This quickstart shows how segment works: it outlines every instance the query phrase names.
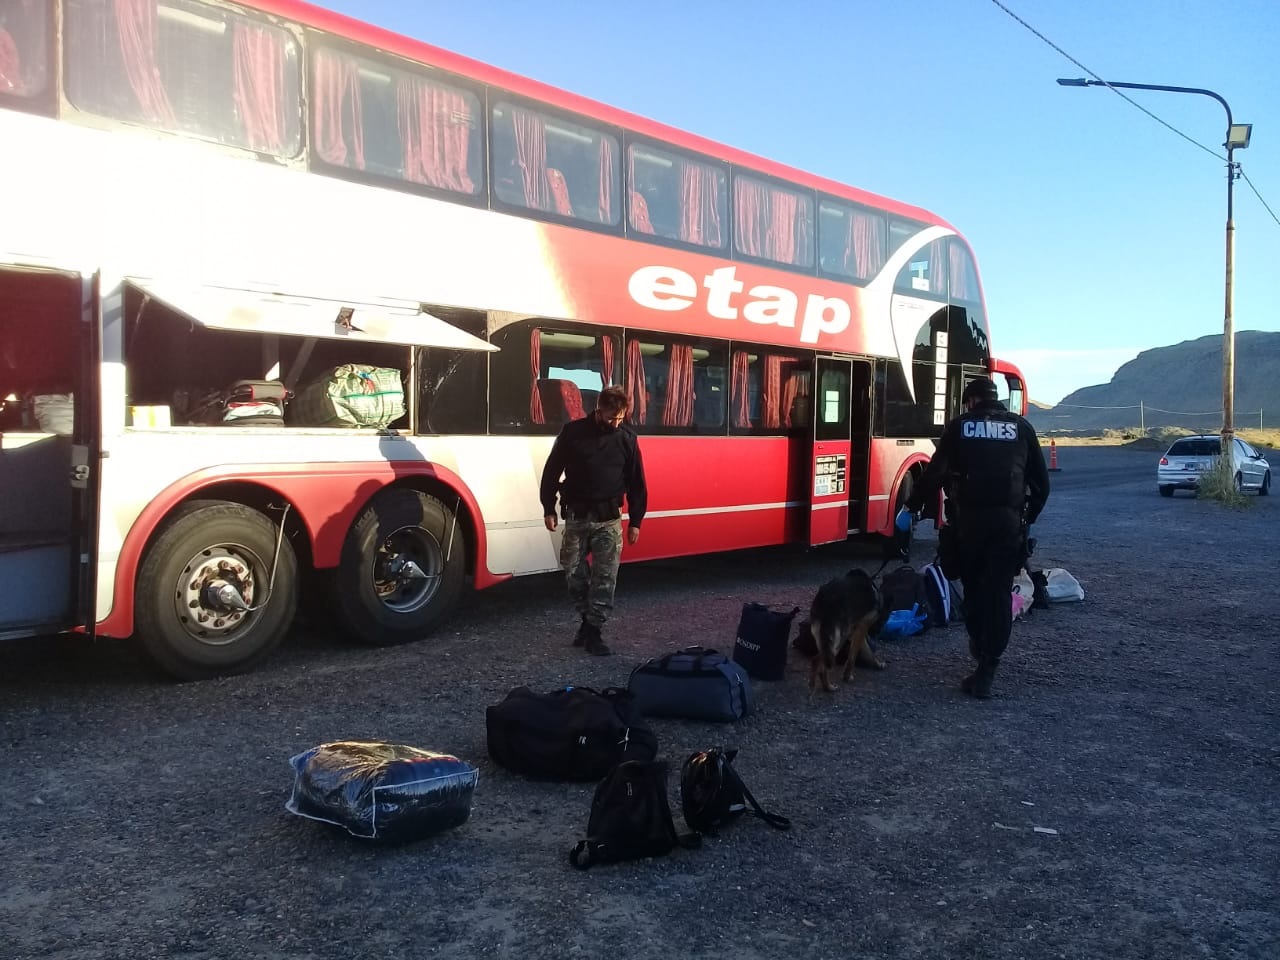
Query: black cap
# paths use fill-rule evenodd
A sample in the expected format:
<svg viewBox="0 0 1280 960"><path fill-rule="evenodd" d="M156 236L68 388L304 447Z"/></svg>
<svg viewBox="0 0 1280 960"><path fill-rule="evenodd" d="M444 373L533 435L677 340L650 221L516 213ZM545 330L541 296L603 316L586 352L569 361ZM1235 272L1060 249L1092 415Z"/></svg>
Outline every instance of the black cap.
<svg viewBox="0 0 1280 960"><path fill-rule="evenodd" d="M998 398L998 390L994 382L986 378L978 378L968 383L965 387L962 394L962 403L967 403L971 400L994 400Z"/></svg>

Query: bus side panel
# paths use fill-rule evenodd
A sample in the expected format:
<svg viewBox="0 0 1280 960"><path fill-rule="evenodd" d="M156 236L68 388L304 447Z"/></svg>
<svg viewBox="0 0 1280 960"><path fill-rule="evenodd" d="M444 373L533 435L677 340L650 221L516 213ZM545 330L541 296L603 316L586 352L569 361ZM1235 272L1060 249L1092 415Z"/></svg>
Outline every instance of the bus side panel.
<svg viewBox="0 0 1280 960"><path fill-rule="evenodd" d="M475 518L481 516L478 504L458 477L446 469L424 462L383 462L221 466L199 471L171 484L149 502L129 528L114 564L114 576L108 579L105 569L100 577L98 633L121 638L133 633L133 599L137 572L147 543L174 507L219 483L234 481L258 485L279 495L281 504L288 501L296 510L310 538L316 568L336 567L345 537L358 513L376 493L392 483L422 478L441 481L455 491L459 501ZM487 547L483 524L474 530L478 550L473 570L477 588L487 587L506 578L490 574L484 563Z"/></svg>
<svg viewBox="0 0 1280 960"><path fill-rule="evenodd" d="M624 561L643 560L780 544L803 539L807 511L806 480L799 469L808 462L803 455L811 446L807 438L771 437L700 438L649 436L640 437L649 494L649 508L638 544L624 549Z"/></svg>

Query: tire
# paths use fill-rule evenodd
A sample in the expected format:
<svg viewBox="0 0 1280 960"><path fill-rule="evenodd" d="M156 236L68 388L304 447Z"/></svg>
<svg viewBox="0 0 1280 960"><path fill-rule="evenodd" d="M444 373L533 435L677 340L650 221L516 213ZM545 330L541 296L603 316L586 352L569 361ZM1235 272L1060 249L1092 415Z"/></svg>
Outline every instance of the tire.
<svg viewBox="0 0 1280 960"><path fill-rule="evenodd" d="M463 591L466 572L466 548L454 514L440 500L412 489L396 488L379 493L354 522L344 544L339 566L335 572L333 596L338 617L348 632L361 642L376 646L390 646L421 640L452 611ZM392 568L410 559L424 576Z"/></svg>
<svg viewBox="0 0 1280 960"><path fill-rule="evenodd" d="M180 680L197 680L246 671L270 654L281 642L294 619L297 603L297 562L291 543L265 515L244 505L220 501L194 501L177 510L148 549L139 570L135 592L135 628L145 650L161 669ZM244 613L211 594L219 584L232 587L235 595L252 607L262 604L262 608ZM272 583L272 559L279 550Z"/></svg>
<svg viewBox="0 0 1280 960"><path fill-rule="evenodd" d="M1258 491L1258 496L1265 496L1269 495L1270 479L1270 473L1268 470L1264 475L1261 485Z"/></svg>
<svg viewBox="0 0 1280 960"><path fill-rule="evenodd" d="M1166 497L1172 497L1174 493L1174 487L1169 485L1159 485L1158 489L1161 496Z"/></svg>
<svg viewBox="0 0 1280 960"><path fill-rule="evenodd" d="M1243 479L1241 473L1237 472L1234 478L1234 489L1237 494L1241 494L1243 491Z"/></svg>

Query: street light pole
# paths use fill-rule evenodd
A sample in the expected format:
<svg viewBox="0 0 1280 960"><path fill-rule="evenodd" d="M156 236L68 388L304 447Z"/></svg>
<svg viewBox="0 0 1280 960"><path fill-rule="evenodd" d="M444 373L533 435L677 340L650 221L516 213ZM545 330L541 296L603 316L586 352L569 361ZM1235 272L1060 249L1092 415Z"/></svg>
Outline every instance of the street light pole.
<svg viewBox="0 0 1280 960"><path fill-rule="evenodd" d="M1233 186L1238 173L1237 166L1233 159L1233 149L1247 147L1251 132L1251 124L1234 124L1230 106L1224 98L1211 90L1176 86L1083 79L1060 79L1058 85L1080 87L1099 86L1203 95L1213 98L1221 104L1227 114L1227 136L1224 145L1227 151L1227 205L1225 271L1225 301L1223 335L1223 403L1222 450L1224 455L1228 454L1234 433L1234 374L1233 267L1234 255Z"/></svg>

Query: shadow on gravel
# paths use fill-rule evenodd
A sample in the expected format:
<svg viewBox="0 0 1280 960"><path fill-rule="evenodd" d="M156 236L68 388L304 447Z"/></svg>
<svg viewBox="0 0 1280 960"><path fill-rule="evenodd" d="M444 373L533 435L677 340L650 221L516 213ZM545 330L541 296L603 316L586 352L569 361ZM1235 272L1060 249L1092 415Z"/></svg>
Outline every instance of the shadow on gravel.
<svg viewBox="0 0 1280 960"><path fill-rule="evenodd" d="M866 538L818 547L781 546L694 557L657 560L625 565L619 577L619 603L641 608L679 594L723 590L733 593L745 580L765 588L741 599L769 602L770 586L802 606L815 584L830 576L834 567L859 566L873 572L883 560L883 547L878 539ZM78 688L86 684L105 687L132 687L174 683L151 664L140 645L132 640L88 639L72 635L9 641L0 644L0 689L33 686ZM436 634L410 646L428 645L450 635L486 634L512 618L556 616L565 609L563 578L558 572L513 579L483 592L467 591L455 612ZM321 616L308 617L304 607L280 650L253 672L270 674L308 665L332 665L366 658L370 648L346 638Z"/></svg>

